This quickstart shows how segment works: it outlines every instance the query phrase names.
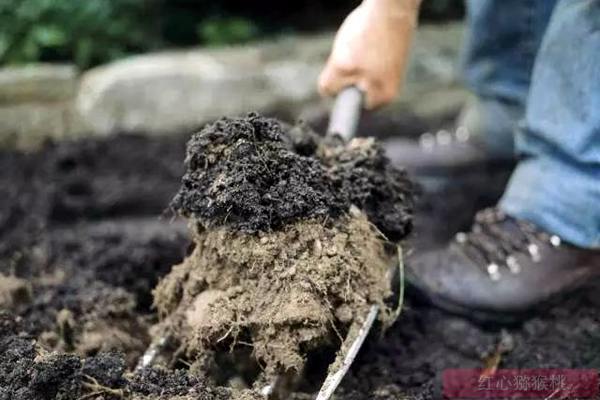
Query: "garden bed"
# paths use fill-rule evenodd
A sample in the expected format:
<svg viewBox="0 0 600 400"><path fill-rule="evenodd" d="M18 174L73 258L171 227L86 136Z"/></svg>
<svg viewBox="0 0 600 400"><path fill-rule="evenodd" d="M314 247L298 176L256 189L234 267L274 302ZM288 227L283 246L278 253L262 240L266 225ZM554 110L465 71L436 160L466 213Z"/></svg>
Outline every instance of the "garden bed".
<svg viewBox="0 0 600 400"><path fill-rule="evenodd" d="M253 398L242 373L219 382L180 359L166 369L149 369L139 373L130 373L154 333L149 329L159 321L152 303L152 288L190 253L190 237L185 222L166 209L180 186L187 135L164 138L124 135L108 138L49 144L36 153L26 154L5 151L0 154L0 355L0 399L61 399L65 400L127 398L140 399L206 399ZM440 398L440 373L447 368L486 367L495 363L508 368L600 368L600 301L591 293L583 293L522 323L511 326L481 326L434 309L409 291L401 317L385 334L375 329L337 393L337 398L355 400L371 399ZM507 173L480 169L459 178L442 193L423 193L418 203L414 241L405 246L436 246L439 239L464 226L475 208L490 204L500 192ZM307 366L307 376L292 397L310 400L330 359L316 357ZM450 218L445 224L433 217L441 215Z"/></svg>

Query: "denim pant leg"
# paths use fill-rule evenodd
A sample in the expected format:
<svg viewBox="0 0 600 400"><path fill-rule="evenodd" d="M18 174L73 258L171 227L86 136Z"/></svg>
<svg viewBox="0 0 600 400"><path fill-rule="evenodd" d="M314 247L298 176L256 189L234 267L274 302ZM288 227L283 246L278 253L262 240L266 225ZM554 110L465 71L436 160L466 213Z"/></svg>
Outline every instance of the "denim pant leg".
<svg viewBox="0 0 600 400"><path fill-rule="evenodd" d="M589 248L600 248L600 0L561 0L556 7L535 63L526 111L525 124L516 139L517 150L523 158L514 172L500 205L510 215L527 220L577 246Z"/></svg>
<svg viewBox="0 0 600 400"><path fill-rule="evenodd" d="M463 57L463 74L467 85L476 96L475 106L470 108L475 117L467 118L475 133L479 133L488 150L492 153L510 157L513 153L514 133L518 123L524 115L524 108L529 88L531 75L536 55L554 7L557 0L467 0L467 33Z"/></svg>

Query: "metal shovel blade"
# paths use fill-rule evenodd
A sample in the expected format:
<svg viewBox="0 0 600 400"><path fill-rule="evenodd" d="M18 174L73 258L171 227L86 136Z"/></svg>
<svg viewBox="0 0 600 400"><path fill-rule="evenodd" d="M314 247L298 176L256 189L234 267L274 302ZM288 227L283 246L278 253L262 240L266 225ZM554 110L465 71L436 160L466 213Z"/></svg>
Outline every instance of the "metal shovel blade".
<svg viewBox="0 0 600 400"><path fill-rule="evenodd" d="M352 364L373 325L379 311L379 305L372 305L364 321L358 329L358 333L355 338L352 333L356 329L350 329L347 337L342 345L342 349L349 349L345 352L340 352L339 357L343 357L341 364L337 358L333 365L340 365L337 370L329 372L315 400L329 400L347 372Z"/></svg>
<svg viewBox="0 0 600 400"><path fill-rule="evenodd" d="M370 331L377 317L379 310L379 305L372 305L362 324L356 323L352 325L347 336L342 345L341 350L336 359L332 365L338 366L337 369L329 372L315 400L329 400L351 366ZM392 267L388 272L387 277L390 282L395 281L395 275L397 272L399 281L398 290L398 304L394 313L394 321L397 319L402 308L404 295L404 271L402 250L400 246L397 246L398 254L398 262L397 267ZM358 334L354 334L357 330Z"/></svg>
<svg viewBox="0 0 600 400"><path fill-rule="evenodd" d="M167 334L164 336L160 336L157 340L153 341L144 353L143 356L139 359L134 371L139 372L145 368L153 366L156 359L163 351L167 344L170 338Z"/></svg>

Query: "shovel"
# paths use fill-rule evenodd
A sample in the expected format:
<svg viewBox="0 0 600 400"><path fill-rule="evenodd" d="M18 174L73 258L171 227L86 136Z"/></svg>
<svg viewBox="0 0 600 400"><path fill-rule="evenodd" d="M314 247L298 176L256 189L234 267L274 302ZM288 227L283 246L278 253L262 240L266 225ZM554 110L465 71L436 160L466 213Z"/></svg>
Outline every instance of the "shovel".
<svg viewBox="0 0 600 400"><path fill-rule="evenodd" d="M370 331L379 311L379 305L372 305L361 323L360 321L356 322L351 326L338 354L338 358L343 358L340 360L336 358L333 365L337 365L338 369L330 370L315 400L329 400L349 369L352 364ZM363 101L363 94L356 86L351 86L344 89L338 94L331 112L327 133L328 135L337 134L341 136L347 141L353 138L355 134L359 120Z"/></svg>
<svg viewBox="0 0 600 400"><path fill-rule="evenodd" d="M330 114L329 123L327 130L327 135L339 134L347 141L353 138L356 133L357 128L363 103L363 94L356 86L349 86L342 90L337 96L334 105Z"/></svg>
<svg viewBox="0 0 600 400"><path fill-rule="evenodd" d="M330 370L315 400L329 400L351 366L370 331L379 312L379 305L371 305L368 312L362 319L355 322L350 328L336 359L332 365L337 365L336 369ZM344 89L338 94L331 112L327 133L329 135L337 134L347 141L353 138L356 132L364 99L361 91L353 85ZM140 370L153 364L169 341L169 337L161 337L149 347L137 365L136 370ZM272 382L261 389L261 394L267 398L271 398L279 393L285 379L277 376Z"/></svg>
<svg viewBox="0 0 600 400"><path fill-rule="evenodd" d="M350 368L369 333L375 321L380 310L379 305L373 304L363 318L354 322L351 326L333 364L336 368L330 369L315 400L329 400ZM331 113L327 135L339 134L347 141L353 138L356 132L364 99L363 94L357 87L351 86L342 90L338 95ZM387 280L392 283L398 279L399 285L398 291L394 290L395 296L397 296L397 305L393 320L398 317L402 308L404 293L404 274L402 249L398 245L398 265L390 268L387 275Z"/></svg>

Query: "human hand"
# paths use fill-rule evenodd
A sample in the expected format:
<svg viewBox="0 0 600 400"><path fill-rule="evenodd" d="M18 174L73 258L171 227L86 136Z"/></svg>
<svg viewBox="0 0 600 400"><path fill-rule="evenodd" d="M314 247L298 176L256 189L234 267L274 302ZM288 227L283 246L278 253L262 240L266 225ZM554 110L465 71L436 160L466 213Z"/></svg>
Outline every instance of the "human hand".
<svg viewBox="0 0 600 400"><path fill-rule="evenodd" d="M365 93L367 108L371 109L391 102L397 93L407 65L409 51L417 18L420 0L364 0L362 4L349 14L337 32L330 56L319 78L319 92L324 96L332 96L345 87L355 85Z"/></svg>

